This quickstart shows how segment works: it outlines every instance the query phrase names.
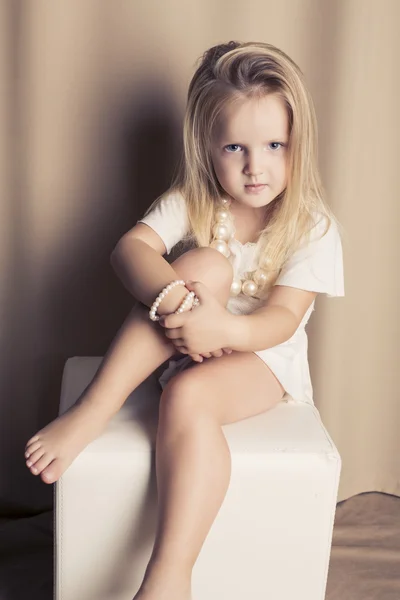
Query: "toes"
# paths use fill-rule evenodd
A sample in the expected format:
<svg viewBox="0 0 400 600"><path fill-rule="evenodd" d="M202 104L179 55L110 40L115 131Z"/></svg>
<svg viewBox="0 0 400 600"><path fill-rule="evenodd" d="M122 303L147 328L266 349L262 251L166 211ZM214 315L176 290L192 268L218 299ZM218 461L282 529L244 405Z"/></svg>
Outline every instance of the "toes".
<svg viewBox="0 0 400 600"><path fill-rule="evenodd" d="M36 441L38 442L34 443L29 446L27 444L25 454L25 458L29 458L33 453L34 452L41 447L41 441Z"/></svg>
<svg viewBox="0 0 400 600"><path fill-rule="evenodd" d="M39 436L38 434L34 436L30 439L28 441L26 445L27 446L39 440Z"/></svg>
<svg viewBox="0 0 400 600"><path fill-rule="evenodd" d="M26 462L26 464L29 468L36 465L34 464L44 455L45 451L45 450L41 447L30 455Z"/></svg>
<svg viewBox="0 0 400 600"><path fill-rule="evenodd" d="M45 468L41 474L42 480L46 483L53 483L61 477L63 470L60 459L54 459L46 469Z"/></svg>
<svg viewBox="0 0 400 600"><path fill-rule="evenodd" d="M31 472L36 475L40 474L50 463L53 459L53 457L48 454L44 454L34 465L30 467Z"/></svg>

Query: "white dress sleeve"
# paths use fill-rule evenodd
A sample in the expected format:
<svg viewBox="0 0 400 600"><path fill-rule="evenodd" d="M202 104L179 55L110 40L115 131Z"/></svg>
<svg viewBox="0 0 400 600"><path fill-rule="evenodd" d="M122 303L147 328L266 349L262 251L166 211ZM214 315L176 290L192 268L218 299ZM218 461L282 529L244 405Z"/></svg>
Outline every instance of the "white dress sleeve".
<svg viewBox="0 0 400 600"><path fill-rule="evenodd" d="M306 246L295 251L284 266L274 285L281 285L293 287L309 291L324 293L329 297L344 296L343 250L340 235L336 224L332 222L326 234L321 238L326 227L327 219L323 215L313 228L310 235L310 241Z"/></svg>
<svg viewBox="0 0 400 600"><path fill-rule="evenodd" d="M148 214L138 221L151 227L161 238L166 246L167 254L169 254L171 250L185 235L189 229L189 223L186 206L183 196L178 192L173 192L164 197Z"/></svg>

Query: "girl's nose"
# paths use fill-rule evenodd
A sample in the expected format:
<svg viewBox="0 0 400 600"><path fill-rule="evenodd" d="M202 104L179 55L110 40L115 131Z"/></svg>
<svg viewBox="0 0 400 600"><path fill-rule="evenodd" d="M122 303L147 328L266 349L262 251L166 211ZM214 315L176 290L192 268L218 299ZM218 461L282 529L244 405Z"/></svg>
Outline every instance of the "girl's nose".
<svg viewBox="0 0 400 600"><path fill-rule="evenodd" d="M258 167L252 167L254 168L249 168L244 171L244 174L249 177L254 178L258 178L263 176L264 174L264 170Z"/></svg>
<svg viewBox="0 0 400 600"><path fill-rule="evenodd" d="M255 177L262 176L264 172L264 168L262 164L261 157L253 153L248 156L245 167L244 172L247 176Z"/></svg>

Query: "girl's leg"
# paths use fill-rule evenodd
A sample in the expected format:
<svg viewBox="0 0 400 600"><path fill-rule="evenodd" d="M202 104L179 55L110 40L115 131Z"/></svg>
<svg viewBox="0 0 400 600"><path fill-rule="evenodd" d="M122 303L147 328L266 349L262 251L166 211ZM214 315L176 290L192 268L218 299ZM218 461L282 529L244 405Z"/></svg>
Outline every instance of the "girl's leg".
<svg viewBox="0 0 400 600"><path fill-rule="evenodd" d="M221 506L229 484L231 469L231 455L221 426L259 414L273 407L282 400L284 389L265 363L252 352L235 352L218 358L212 358L202 363L195 363L169 381L161 396L156 446L156 460L159 512L157 533L153 551L142 585L134 600L189 600L192 568Z"/></svg>
<svg viewBox="0 0 400 600"><path fill-rule="evenodd" d="M83 393L74 406L43 429L28 441L25 450L26 463L33 474L40 475L44 483L54 483L89 442L96 438L103 431L111 417L118 411L130 393L156 369L176 352L175 348L165 335L161 327L148 318L148 308L140 303L131 311L118 332L106 354L93 380ZM231 265L220 253L210 248L200 248L188 252L181 256L172 264L179 278L203 281L225 306L228 299L226 291L227 283L232 277Z"/></svg>

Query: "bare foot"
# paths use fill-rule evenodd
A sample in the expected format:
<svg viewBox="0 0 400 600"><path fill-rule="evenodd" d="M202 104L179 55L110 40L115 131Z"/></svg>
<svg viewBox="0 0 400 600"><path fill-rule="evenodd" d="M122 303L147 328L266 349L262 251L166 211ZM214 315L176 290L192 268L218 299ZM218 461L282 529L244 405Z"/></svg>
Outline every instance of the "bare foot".
<svg viewBox="0 0 400 600"><path fill-rule="evenodd" d="M165 568L161 567L151 568L151 563L146 572L143 583L133 600L191 600L191 576L187 574L184 570Z"/></svg>
<svg viewBox="0 0 400 600"><path fill-rule="evenodd" d="M27 442L25 449L26 465L34 475L40 475L44 483L50 484L57 481L81 451L104 430L109 419L96 407L88 402L78 401L75 405L40 431Z"/></svg>
<svg viewBox="0 0 400 600"><path fill-rule="evenodd" d="M186 585L181 582L178 582L174 585L170 584L163 584L163 582L159 582L159 585L142 586L136 595L135 595L133 600L191 600L191 595L190 586Z"/></svg>

